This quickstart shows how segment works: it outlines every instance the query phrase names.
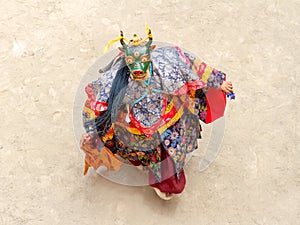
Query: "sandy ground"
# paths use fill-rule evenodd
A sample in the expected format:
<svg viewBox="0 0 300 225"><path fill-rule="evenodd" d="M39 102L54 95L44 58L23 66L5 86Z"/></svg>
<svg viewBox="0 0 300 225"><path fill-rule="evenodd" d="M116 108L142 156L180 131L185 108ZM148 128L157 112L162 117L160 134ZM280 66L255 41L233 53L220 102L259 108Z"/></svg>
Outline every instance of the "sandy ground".
<svg viewBox="0 0 300 225"><path fill-rule="evenodd" d="M299 109L299 69L300 3L295 0L277 1L273 0L239 1L169 1L82 1L46 1L39 0L19 1L1 1L0 14L0 99L1 103L0 158L0 224L99 224L103 225L140 224L266 224L271 225L300 224L300 198ZM172 42L190 50L209 64L227 73L229 79L234 83L237 99L228 104L225 133L221 151L215 162L204 172L199 172L200 154L195 154L186 168L187 185L183 194L168 202L160 201L149 187L133 187L116 184L107 180L91 171L86 177L82 175L83 159L74 140L72 124L72 112L75 94L82 77L90 66L102 55L101 51L109 40L117 37L121 28L129 36L136 32L143 36L145 21L152 29L155 40Z"/></svg>

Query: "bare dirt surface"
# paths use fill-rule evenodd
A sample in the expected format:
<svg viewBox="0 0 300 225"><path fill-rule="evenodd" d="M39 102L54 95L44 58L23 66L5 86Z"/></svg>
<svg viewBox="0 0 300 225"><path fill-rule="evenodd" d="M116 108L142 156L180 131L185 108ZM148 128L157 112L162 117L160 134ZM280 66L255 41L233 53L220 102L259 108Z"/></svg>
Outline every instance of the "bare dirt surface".
<svg viewBox="0 0 300 225"><path fill-rule="evenodd" d="M0 14L0 99L1 103L0 156L0 224L6 225L15 224L29 225L44 224L99 224L103 225L142 224L194 224L217 225L232 224L266 224L271 225L300 224L300 205L299 102L299 68L300 4L297 0L277 1L272 0L240 1L160 1L93 1L79 0L45 1L39 0L17 1L1 1ZM201 145L186 167L187 185L184 193L168 202L161 201L149 187L131 187L113 183L89 170L88 176L83 176L83 159L74 140L72 124L72 112L75 93L82 77L90 66L102 55L102 50L108 41L118 36L121 28L129 37L134 33L145 36L144 22L150 25L155 40L171 42L190 50L210 65L226 73L234 85L237 99L228 103L225 133L221 151L215 162L204 172L199 172L199 162L202 150Z"/></svg>

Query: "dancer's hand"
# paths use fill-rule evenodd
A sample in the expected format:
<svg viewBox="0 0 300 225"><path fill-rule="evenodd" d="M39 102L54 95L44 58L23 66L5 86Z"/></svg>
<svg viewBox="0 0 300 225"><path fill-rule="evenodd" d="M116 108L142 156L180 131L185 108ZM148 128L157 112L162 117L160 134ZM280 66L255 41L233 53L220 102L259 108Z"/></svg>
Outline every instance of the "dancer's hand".
<svg viewBox="0 0 300 225"><path fill-rule="evenodd" d="M223 81L223 82L220 87L220 90L227 94L229 94L233 92L233 87L232 83L227 81Z"/></svg>

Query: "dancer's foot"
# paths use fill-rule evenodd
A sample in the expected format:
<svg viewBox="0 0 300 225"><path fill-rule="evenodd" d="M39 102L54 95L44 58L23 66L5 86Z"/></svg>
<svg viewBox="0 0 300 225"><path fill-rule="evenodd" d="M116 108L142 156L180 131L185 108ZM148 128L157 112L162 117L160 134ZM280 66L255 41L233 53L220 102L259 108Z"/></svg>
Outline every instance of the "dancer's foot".
<svg viewBox="0 0 300 225"><path fill-rule="evenodd" d="M164 200L169 200L173 198L171 197L175 196L171 193L170 193L166 192L168 193L162 192L157 188L153 187L154 190L159 197Z"/></svg>

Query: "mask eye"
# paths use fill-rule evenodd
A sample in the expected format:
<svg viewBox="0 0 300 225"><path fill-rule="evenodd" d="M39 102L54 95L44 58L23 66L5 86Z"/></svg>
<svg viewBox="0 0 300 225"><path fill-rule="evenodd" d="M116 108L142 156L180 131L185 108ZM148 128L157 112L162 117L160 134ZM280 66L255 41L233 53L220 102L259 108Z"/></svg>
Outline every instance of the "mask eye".
<svg viewBox="0 0 300 225"><path fill-rule="evenodd" d="M133 57L127 56L126 59L127 64L132 64L136 61L135 60Z"/></svg>
<svg viewBox="0 0 300 225"><path fill-rule="evenodd" d="M145 55L141 57L140 61L144 63L144 62L148 62L149 60L149 59L148 55Z"/></svg>

